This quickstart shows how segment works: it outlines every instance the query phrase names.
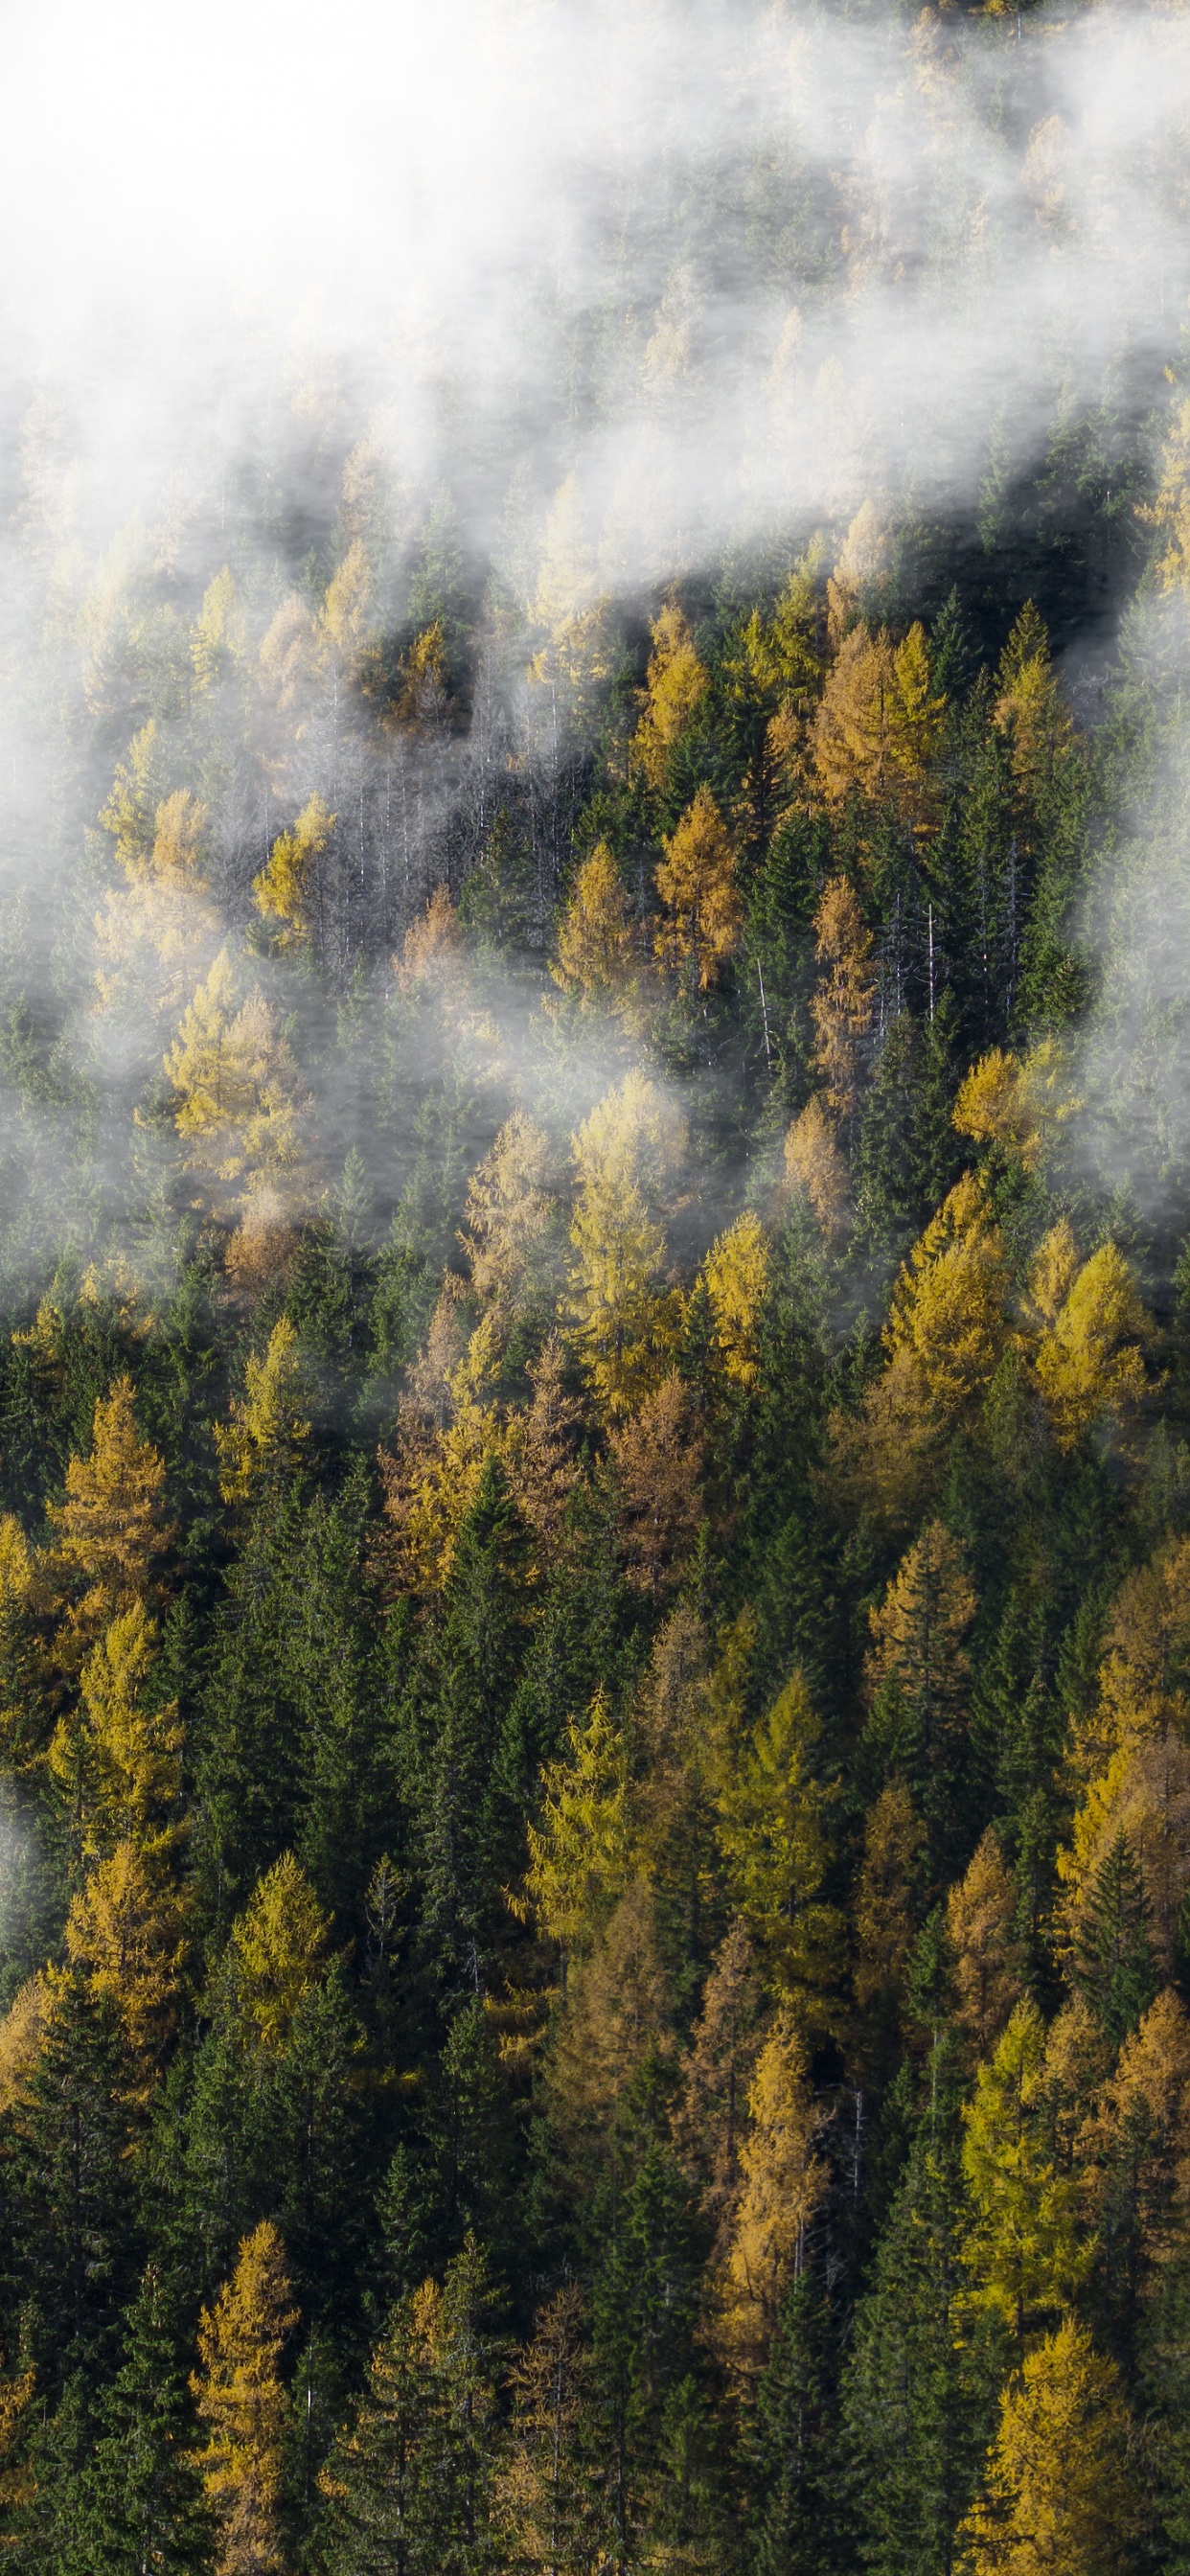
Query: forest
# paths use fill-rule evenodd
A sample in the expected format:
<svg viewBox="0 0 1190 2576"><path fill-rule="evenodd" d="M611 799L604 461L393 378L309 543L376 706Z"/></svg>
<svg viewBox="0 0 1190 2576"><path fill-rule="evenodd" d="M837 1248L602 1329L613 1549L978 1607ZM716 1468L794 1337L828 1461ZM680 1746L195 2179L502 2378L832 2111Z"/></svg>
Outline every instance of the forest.
<svg viewBox="0 0 1190 2576"><path fill-rule="evenodd" d="M305 352L112 527L86 495L85 422L52 381L14 378L3 399L4 701L20 713L0 912L0 2553L20 2576L1186 2576L1190 2563L1190 766L1181 691L1190 634L1190 258L1146 357L1082 382L1056 350L1032 446L997 412L967 497L906 470L625 581L574 446L574 420L673 419L708 367L725 242L790 310L765 357L766 439L840 391L798 348L906 251L844 179L790 144L766 169L691 165L620 293L586 316L542 421L493 420L447 386L432 477L405 469L385 411ZM1073 259L1079 230L1041 56L993 1L968 22L1046 259ZM900 69L942 139L914 218L921 261L955 274L954 12L894 22ZM1181 208L1183 134L1153 184Z"/></svg>

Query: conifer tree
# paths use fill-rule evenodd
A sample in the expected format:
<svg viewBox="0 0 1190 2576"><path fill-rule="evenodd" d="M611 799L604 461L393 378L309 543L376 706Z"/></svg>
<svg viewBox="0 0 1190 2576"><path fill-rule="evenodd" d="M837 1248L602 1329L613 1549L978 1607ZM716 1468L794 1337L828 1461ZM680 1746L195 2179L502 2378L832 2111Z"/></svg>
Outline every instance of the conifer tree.
<svg viewBox="0 0 1190 2576"><path fill-rule="evenodd" d="M860 2563L875 2576L947 2576L953 2564L955 2523L972 2497L994 2418L999 2354L995 2329L973 2329L961 2313L964 2199L954 2139L944 2119L930 2122L915 2139L907 2171L881 2234L872 2284L859 2304L842 2389L845 2473Z"/></svg>
<svg viewBox="0 0 1190 2576"><path fill-rule="evenodd" d="M1129 2452L1129 2421L1114 2365L1096 2353L1085 2330L1069 2317L1024 2360L1022 2374L1005 2389L983 2494L966 2518L961 2531L972 2576L1008 2569L1012 2576L1040 2576L1043 2569L1061 2566L1075 2576L1104 2576L1129 2565L1140 2520L1138 2495Z"/></svg>
<svg viewBox="0 0 1190 2576"><path fill-rule="evenodd" d="M79 2488L78 2564L102 2576L202 2576L210 2565L212 2530L192 2452L194 2429L181 2360L174 2298L155 2266L149 2265L127 2316L122 2362L101 2404L98 2435Z"/></svg>
<svg viewBox="0 0 1190 2576"><path fill-rule="evenodd" d="M273 2224L264 2220L242 2243L234 2276L222 2286L213 2307L202 2311L197 2335L201 2367L190 2382L198 2415L208 2429L206 2445L198 2457L206 2494L218 2526L217 2576L266 2576L283 2565L279 2516L287 2403L279 2368L285 2343L299 2319L291 2304L282 2243Z"/></svg>
<svg viewBox="0 0 1190 2576"><path fill-rule="evenodd" d="M1025 2337L1068 2304L1088 2272L1094 2247L1080 2227L1078 2184L1056 2168L1046 2077L1044 2027L1036 2007L1028 2000L1018 2004L989 2064L979 2067L974 2098L964 2108L963 2169L971 2199L972 2221L964 2246L972 2307L999 2317L1023 2348Z"/></svg>

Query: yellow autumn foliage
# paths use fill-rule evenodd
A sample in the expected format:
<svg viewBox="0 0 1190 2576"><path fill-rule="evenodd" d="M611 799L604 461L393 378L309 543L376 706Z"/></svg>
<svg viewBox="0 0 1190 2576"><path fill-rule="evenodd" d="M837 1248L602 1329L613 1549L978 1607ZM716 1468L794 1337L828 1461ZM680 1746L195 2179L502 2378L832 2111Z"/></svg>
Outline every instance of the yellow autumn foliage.
<svg viewBox="0 0 1190 2576"><path fill-rule="evenodd" d="M715 1340L727 1378L743 1387L755 1385L759 1371L759 1332L769 1277L769 1244L756 1213L747 1211L717 1239L705 1257L699 1276L705 1285L713 1319Z"/></svg>
<svg viewBox="0 0 1190 2576"><path fill-rule="evenodd" d="M229 1422L212 1425L220 1469L220 1489L224 1502L237 1507L246 1504L269 1476L289 1479L296 1471L311 1425L299 1411L302 1377L299 1337L292 1322L283 1316L273 1328L263 1358L250 1353L245 1365L245 1396L232 1399Z"/></svg>

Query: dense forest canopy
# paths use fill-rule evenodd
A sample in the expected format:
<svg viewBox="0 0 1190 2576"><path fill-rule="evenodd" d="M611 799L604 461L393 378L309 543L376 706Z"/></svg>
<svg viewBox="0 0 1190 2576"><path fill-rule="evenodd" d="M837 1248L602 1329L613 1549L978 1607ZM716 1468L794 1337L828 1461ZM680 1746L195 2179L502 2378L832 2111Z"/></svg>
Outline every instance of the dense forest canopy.
<svg viewBox="0 0 1190 2576"><path fill-rule="evenodd" d="M402 44L360 5L322 35L362 93L311 162L319 67L300 24L274 64L283 155L263 189L241 89L269 51L263 16L141 70L142 163L112 155L108 101L132 54L83 23L60 132L25 36L5 223L43 150L47 221L10 279L0 435L0 2537L6 2564L47 2576L851 2576L1184 2576L1190 2549L1190 716L1190 48L1179 12L475 7Z"/></svg>

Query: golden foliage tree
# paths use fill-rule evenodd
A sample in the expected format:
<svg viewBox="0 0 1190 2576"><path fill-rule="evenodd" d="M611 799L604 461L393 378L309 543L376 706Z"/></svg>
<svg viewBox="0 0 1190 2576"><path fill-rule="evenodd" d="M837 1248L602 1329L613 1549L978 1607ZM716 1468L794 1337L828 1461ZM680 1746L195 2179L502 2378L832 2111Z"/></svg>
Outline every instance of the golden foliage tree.
<svg viewBox="0 0 1190 2576"><path fill-rule="evenodd" d="M1087 2331L1069 2316L1025 2359L1022 2372L1005 2387L982 2493L960 2528L961 2566L971 2576L1081 2576L1118 2576L1138 2524L1138 2495L1130 2451L1130 2424L1115 2363L1095 2353Z"/></svg>
<svg viewBox="0 0 1190 2576"><path fill-rule="evenodd" d="M755 1386L759 1373L759 1333L769 1281L769 1244L757 1214L748 1210L715 1241L703 1262L699 1276L706 1288L712 1318L715 1343L727 1379L743 1387Z"/></svg>
<svg viewBox="0 0 1190 2576"><path fill-rule="evenodd" d="M884 1343L894 1363L904 1356L937 1428L947 1430L969 1413L988 1386L1010 1336L1006 1310L1010 1278L1006 1247L986 1195L978 1179L967 1173L949 1194L912 1250L896 1281Z"/></svg>
<svg viewBox="0 0 1190 2576"><path fill-rule="evenodd" d="M747 2126L747 2099L762 2039L760 1981L752 1942L742 1918L736 1917L713 1962L682 2067L682 2091L672 2116L675 2141L685 2169L700 2186L700 2205L720 2239L734 2212L740 2179L739 2151Z"/></svg>
<svg viewBox="0 0 1190 2576"><path fill-rule="evenodd" d="M1076 1765L1083 1778L1104 1770L1116 1752L1171 1729L1190 1737L1190 1539L1164 1546L1152 1562L1127 1575L1112 1603L1105 1630L1095 1709L1075 1730Z"/></svg>
<svg viewBox="0 0 1190 2576"><path fill-rule="evenodd" d="M956 2015L977 2058L988 2057L1022 1995L1025 1951L1014 1930L1018 1903L1016 1886L1005 1864L999 1839L991 1827L985 1831L963 1879L951 1887L947 1899L947 1930L954 1957Z"/></svg>
<svg viewBox="0 0 1190 2576"><path fill-rule="evenodd" d="M231 962L224 948L183 1015L176 1042L166 1056L164 1068L174 1096L174 1124L185 1151L186 1169L203 1178L217 1212L235 1208L259 1195L284 1212L301 1198L306 1176L301 1104L292 1054L262 993L255 988L238 1009Z"/></svg>
<svg viewBox="0 0 1190 2576"><path fill-rule="evenodd" d="M808 2082L804 2040L792 2015L781 2011L760 2051L748 2097L749 2127L740 2149L741 2185L723 2283L723 2338L732 2366L752 2379L763 2369L785 2292L802 2267L807 2230L825 2192L828 2172L816 2146L823 2123Z"/></svg>
<svg viewBox="0 0 1190 2576"><path fill-rule="evenodd" d="M924 629L916 623L898 648L883 629L873 636L861 620L842 640L824 686L814 725L814 759L820 790L827 804L838 808L854 792L872 800L894 797L909 821L919 826L927 820L929 771L938 749L944 700L933 692Z"/></svg>
<svg viewBox="0 0 1190 2576"><path fill-rule="evenodd" d="M568 1977L565 2007L549 2073L554 2114L563 2132L585 2139L585 2155L604 2152L621 2104L647 2060L664 2063L672 2056L672 1996L659 1946L652 1894L643 1880L634 1877L625 1888L592 1948L578 1960Z"/></svg>
<svg viewBox="0 0 1190 2576"><path fill-rule="evenodd" d="M837 1144L835 1129L820 1095L813 1094L786 1134L783 1156L785 1185L790 1190L803 1190L815 1220L828 1245L835 1246L847 1231L849 1207L847 1166Z"/></svg>
<svg viewBox="0 0 1190 2576"><path fill-rule="evenodd" d="M544 1561L553 1563L561 1550L569 1504L579 1478L577 1446L583 1411L569 1383L565 1351L560 1334L551 1332L528 1372L534 1394L523 1418L523 1437L508 1461L510 1481L519 1510L533 1535Z"/></svg>
<svg viewBox="0 0 1190 2576"><path fill-rule="evenodd" d="M814 919L817 960L823 971L810 1003L816 1041L814 1063L824 1081L826 1106L839 1120L850 1120L855 1114L864 1046L871 1026L875 978L871 957L872 941L850 880L836 875L825 885Z"/></svg>
<svg viewBox="0 0 1190 2576"><path fill-rule="evenodd" d="M221 1971L228 2008L240 2037L263 2056L275 2058L283 2052L302 1999L322 1972L330 1927L309 1881L293 1854L286 1852L258 1882L245 1909L234 1921Z"/></svg>
<svg viewBox="0 0 1190 2576"><path fill-rule="evenodd" d="M465 1230L460 1238L470 1263L473 1286L479 1295L511 1310L528 1274L534 1253L549 1223L554 1201L543 1185L549 1170L550 1148L547 1132L524 1112L518 1109L500 1130L490 1150L471 1177L465 1205Z"/></svg>
<svg viewBox="0 0 1190 2576"><path fill-rule="evenodd" d="M117 764L111 792L97 819L114 838L116 859L124 874L131 879L147 869L152 852L155 815L166 794L165 749L156 719L151 719L136 733L123 760Z"/></svg>
<svg viewBox="0 0 1190 2576"><path fill-rule="evenodd" d="M591 2364L582 2334L582 2295L577 2283L567 2282L537 2310L530 2342L515 2361L510 2376L511 2412L505 2456L495 2484L494 2523L501 2542L501 2568L551 2576L586 2576L604 2563L603 2536L605 2525L599 2455L591 2436Z"/></svg>
<svg viewBox="0 0 1190 2576"><path fill-rule="evenodd" d="M407 926L401 958L394 961L398 984L405 993L429 992L435 995L448 1010L454 997L456 1002L462 988L463 936L456 908L444 883L434 890L424 912Z"/></svg>
<svg viewBox="0 0 1190 2576"><path fill-rule="evenodd" d="M1055 1130L1067 1121L1082 1105L1070 1087L1067 1056L1056 1040L1044 1038L1021 1059L1011 1051L992 1049L969 1070L959 1088L952 1116L955 1129L977 1142L993 1142L1031 1174L1039 1169Z"/></svg>
<svg viewBox="0 0 1190 2576"><path fill-rule="evenodd" d="M125 815L126 837L117 840L117 852L128 884L109 893L104 910L96 916L97 988L102 1006L122 1005L157 1016L177 1010L210 959L221 927L203 870L203 849L208 811L190 792L179 789L157 805L152 837L146 844L132 837L132 821Z"/></svg>
<svg viewBox="0 0 1190 2576"><path fill-rule="evenodd" d="M600 840L578 870L565 912L559 925L551 975L564 994L574 999L582 1011L627 1009L640 988L641 962L633 929L630 904L617 863L606 842Z"/></svg>
<svg viewBox="0 0 1190 2576"><path fill-rule="evenodd" d="M1052 669L1047 630L1033 603L1029 601L1018 617L1003 651L997 675L998 692L994 713L995 723L1008 742L1013 776L1024 795L1035 802L1072 755L1073 725L1065 697Z"/></svg>
<svg viewBox="0 0 1190 2576"><path fill-rule="evenodd" d="M106 1398L96 1400L91 1451L87 1457L72 1456L67 1465L64 1503L50 1506L48 1515L56 1534L52 1566L86 1587L73 1619L80 1638L90 1636L120 1608L151 1596L160 1562L172 1542L174 1531L166 1516L164 1463L156 1449L138 1433L134 1413L135 1391L131 1377L125 1373L113 1381Z"/></svg>
<svg viewBox="0 0 1190 2576"><path fill-rule="evenodd" d="M247 626L232 573L226 564L208 585L190 634L190 652L196 693L203 697L227 675L245 662L247 651Z"/></svg>
<svg viewBox="0 0 1190 2576"><path fill-rule="evenodd" d="M1058 1846L1057 1873L1064 1892L1058 1918L1065 1942L1077 1949L1098 1876L1122 1834L1139 1867L1148 1916L1147 1933L1157 1960L1166 1973L1173 1972L1182 1906L1190 1886L1190 1748L1181 1734L1168 1727L1157 1734L1133 1734L1109 1759L1103 1772L1089 1781L1073 1819L1069 1844Z"/></svg>
<svg viewBox="0 0 1190 2576"><path fill-rule="evenodd" d="M266 919L279 924L278 945L286 949L304 946L321 926L323 905L319 861L325 854L336 819L317 792L307 802L288 832L278 835L266 866L253 880L253 898L257 911Z"/></svg>
<svg viewBox="0 0 1190 2576"><path fill-rule="evenodd" d="M179 1796L184 1733L175 1701L157 1707L146 1705L145 1686L154 1658L158 1633L141 1600L134 1599L110 1623L83 1663L79 1706L62 1714L49 1750L50 1770L71 1798L79 1846L84 1855L109 1850L128 1835L140 1845L169 1841L169 1818Z"/></svg>
<svg viewBox="0 0 1190 2576"><path fill-rule="evenodd" d="M677 1300L660 1279L666 1238L648 1203L682 1148L683 1128L659 1091L640 1072L632 1072L594 1108L571 1143L578 1184L570 1232L574 1256L568 1275L568 1301L580 1357L602 1410L613 1416L630 1412L663 1374L678 1328Z"/></svg>
<svg viewBox="0 0 1190 2576"><path fill-rule="evenodd" d="M648 667L642 713L632 742L632 759L654 792L665 786L672 751L688 725L709 684L708 673L699 659L686 618L675 602L663 606L652 628L653 650Z"/></svg>
<svg viewBox="0 0 1190 2576"><path fill-rule="evenodd" d="M229 1422L212 1426L220 1465L220 1488L225 1504L241 1506L249 1502L270 1478L288 1482L296 1474L311 1425L299 1412L302 1381L301 1353L295 1326L283 1316L273 1328L263 1358L250 1354L245 1363L245 1396L232 1399Z"/></svg>
<svg viewBox="0 0 1190 2576"><path fill-rule="evenodd" d="M190 2381L198 2413L207 2430L207 2442L197 2459L218 2527L217 2576L272 2576L283 2564L279 2516L288 2398L279 2370L285 2342L297 2324L280 2236L271 2222L265 2220L242 2242L234 2275L219 2291L213 2307L202 2309L198 2331L200 2367Z"/></svg>
<svg viewBox="0 0 1190 2576"><path fill-rule="evenodd" d="M541 1822L527 1826L529 1861L525 1882L526 1897L544 1934L569 1953L589 1943L625 1887L630 1849L626 1753L622 1733L613 1719L605 1692L598 1690L584 1723L573 1721L567 1731L567 1753L543 1770Z"/></svg>
<svg viewBox="0 0 1190 2576"><path fill-rule="evenodd" d="M27 2098L29 2082L40 2056L43 2039L53 2002L53 1971L39 1970L24 1981L0 2024L0 2114Z"/></svg>
<svg viewBox="0 0 1190 2576"><path fill-rule="evenodd" d="M1044 2025L1035 2005L1028 1998L1017 2004L990 2062L979 2067L974 2099L964 2106L963 2167L973 2215L964 2250L972 2305L999 2315L1021 2344L1045 2318L1068 2305L1089 2270L1094 2247L1079 2230L1079 2183L1058 2171L1053 2153Z"/></svg>
<svg viewBox="0 0 1190 2576"><path fill-rule="evenodd" d="M1064 1218L1040 1247L1030 1285L1034 1303L1042 1318L1042 1330L1034 1351L1034 1370L1059 1448L1068 1451L1101 1419L1122 1427L1144 1395L1146 1384L1142 1347L1152 1330L1127 1262L1112 1242L1104 1244L1083 1265L1077 1266L1069 1223Z"/></svg>
<svg viewBox="0 0 1190 2576"><path fill-rule="evenodd" d="M128 1839L97 1865L72 1900L64 1937L71 1962L84 1971L92 1991L112 2004L131 2064L131 2093L140 2103L148 2100L166 2048L175 2030L185 1945L179 1901L144 1852Z"/></svg>
<svg viewBox="0 0 1190 2576"><path fill-rule="evenodd" d="M431 738L444 732L453 714L444 628L440 619L435 619L412 639L400 664L401 687L395 706L396 721L414 733Z"/></svg>
<svg viewBox="0 0 1190 2576"><path fill-rule="evenodd" d="M702 1517L700 1480L703 1458L702 1440L693 1424L688 1393L677 1371L671 1371L628 1421L613 1429L608 1444L614 1477L620 1540L628 1584L657 1602L668 1598L682 1580Z"/></svg>
<svg viewBox="0 0 1190 2576"><path fill-rule="evenodd" d="M1179 1995L1166 1987L1122 2044L1115 2069L1099 2086L1092 2116L1085 2119L1078 2139L1080 2159L1091 2186L1091 2197L1116 2243L1129 2272L1126 2295L1151 2287L1184 2228L1190 2180L1187 2116L1190 2111L1190 2023Z"/></svg>
<svg viewBox="0 0 1190 2576"><path fill-rule="evenodd" d="M854 1919L856 1954L853 1978L856 2001L864 2010L882 1995L899 1996L918 1925L922 1830L903 1781L888 1781L865 1819L863 1856L856 1889Z"/></svg>
<svg viewBox="0 0 1190 2576"><path fill-rule="evenodd" d="M665 855L655 871L655 882L666 917L654 940L655 956L688 981L691 992L704 992L717 982L722 968L738 944L743 920L732 841L711 789L703 783L671 836L663 841Z"/></svg>

